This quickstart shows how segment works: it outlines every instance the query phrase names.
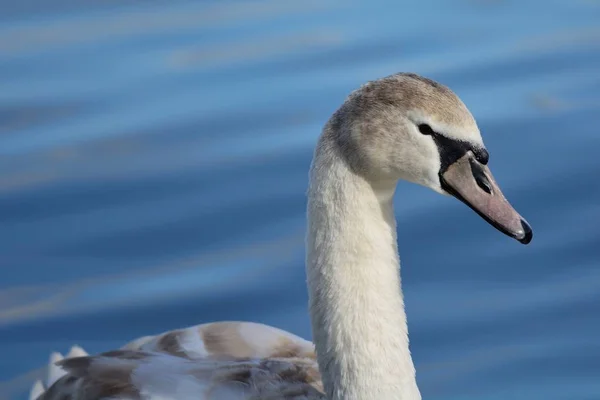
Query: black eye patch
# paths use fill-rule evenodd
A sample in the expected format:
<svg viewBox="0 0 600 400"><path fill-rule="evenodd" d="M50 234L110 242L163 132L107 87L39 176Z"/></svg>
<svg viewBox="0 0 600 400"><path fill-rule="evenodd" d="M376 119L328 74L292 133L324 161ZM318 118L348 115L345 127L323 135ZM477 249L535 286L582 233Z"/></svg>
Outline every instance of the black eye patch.
<svg viewBox="0 0 600 400"><path fill-rule="evenodd" d="M432 136L437 146L441 161L440 173L445 172L449 166L465 155L468 151L472 152L479 163L486 165L489 160L489 154L485 148L473 146L473 144L468 142L449 138L436 132L427 124L421 124L417 127L422 134Z"/></svg>

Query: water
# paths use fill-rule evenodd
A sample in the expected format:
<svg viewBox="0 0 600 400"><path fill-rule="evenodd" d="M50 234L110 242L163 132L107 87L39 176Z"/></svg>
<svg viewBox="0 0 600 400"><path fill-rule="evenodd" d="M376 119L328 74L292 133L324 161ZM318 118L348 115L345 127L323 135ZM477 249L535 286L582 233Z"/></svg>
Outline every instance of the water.
<svg viewBox="0 0 600 400"><path fill-rule="evenodd" d="M365 81L399 71L416 71L451 86L476 115L491 156L491 166L507 197L535 228L533 244L525 247L495 231L462 204L411 184L400 184L396 200L400 246L412 349L424 399L600 399L600 286L599 249L600 187L597 183L600 113L600 3L596 1L496 1L350 2L341 0L282 2L274 0L203 2L179 1L113 2L32 0L20 2L0 1L0 355L0 398L19 398L42 372L50 351L65 351L76 342L93 353L117 347L136 337L206 321L240 319L268 323L310 338L303 260L305 190L311 153L321 126L349 92Z"/></svg>

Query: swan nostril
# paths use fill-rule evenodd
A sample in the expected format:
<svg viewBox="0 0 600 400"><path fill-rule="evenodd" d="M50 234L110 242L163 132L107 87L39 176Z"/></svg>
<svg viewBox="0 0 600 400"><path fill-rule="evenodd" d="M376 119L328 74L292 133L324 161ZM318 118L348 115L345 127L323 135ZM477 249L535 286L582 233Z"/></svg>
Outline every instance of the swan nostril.
<svg viewBox="0 0 600 400"><path fill-rule="evenodd" d="M484 170L484 167L478 162L472 158L470 158L469 161L471 169L472 174L478 186L488 194L492 194L492 186Z"/></svg>
<svg viewBox="0 0 600 400"><path fill-rule="evenodd" d="M492 189L486 176L484 175L479 175L475 179L479 187L487 193L490 194L492 193Z"/></svg>

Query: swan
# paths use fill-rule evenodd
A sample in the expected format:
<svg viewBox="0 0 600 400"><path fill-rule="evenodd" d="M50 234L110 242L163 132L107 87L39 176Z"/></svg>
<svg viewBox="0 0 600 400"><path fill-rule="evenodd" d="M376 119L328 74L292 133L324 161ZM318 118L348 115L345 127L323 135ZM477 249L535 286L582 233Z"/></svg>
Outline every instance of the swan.
<svg viewBox="0 0 600 400"><path fill-rule="evenodd" d="M117 350L90 356L81 348L74 348L66 358L53 353L46 386L38 381L31 390L31 398L40 400L147 399L241 400L245 399L412 400L421 399L409 346L408 330L400 279L395 217L392 202L398 180L405 180L428 187L439 193L456 197L500 231L524 244L532 240L532 228L509 204L488 168L489 157L475 120L465 104L447 86L413 73L397 73L365 84L351 93L324 126L314 152L309 176L306 247L306 268L310 315L314 343L273 327L247 322L214 322L137 339Z"/></svg>

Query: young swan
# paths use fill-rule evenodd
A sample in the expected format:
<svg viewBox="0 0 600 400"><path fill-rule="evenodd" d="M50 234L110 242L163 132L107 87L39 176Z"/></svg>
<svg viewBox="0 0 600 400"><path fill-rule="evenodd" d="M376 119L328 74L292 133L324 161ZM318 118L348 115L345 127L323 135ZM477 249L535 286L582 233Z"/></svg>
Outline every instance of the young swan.
<svg viewBox="0 0 600 400"><path fill-rule="evenodd" d="M525 244L532 240L532 229L507 202L487 166L488 156L475 121L462 101L447 87L414 74L397 74L367 84L353 93L327 123L317 145L310 173L306 266L310 299L310 312L319 370L310 343L285 332L267 326L247 323L212 323L138 339L121 350L95 356L66 359L59 363L66 373L46 391L38 384L31 393L43 399L92 399L106 397L113 399L249 399L412 400L421 398L409 349L406 317L400 283L395 221L392 200L397 181L403 179L429 187L440 193L453 195L470 207L499 230Z"/></svg>
<svg viewBox="0 0 600 400"><path fill-rule="evenodd" d="M489 158L475 121L465 105L450 89L431 80L412 74L397 74L366 84L351 95L326 125L315 152L310 177L308 212L307 272L313 333L323 383L329 399L420 399L409 349L406 318L400 286L396 230L392 201L397 181L402 179L426 186L440 193L454 195L503 232L526 244L532 239L531 228L505 199L487 166Z"/></svg>

